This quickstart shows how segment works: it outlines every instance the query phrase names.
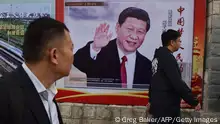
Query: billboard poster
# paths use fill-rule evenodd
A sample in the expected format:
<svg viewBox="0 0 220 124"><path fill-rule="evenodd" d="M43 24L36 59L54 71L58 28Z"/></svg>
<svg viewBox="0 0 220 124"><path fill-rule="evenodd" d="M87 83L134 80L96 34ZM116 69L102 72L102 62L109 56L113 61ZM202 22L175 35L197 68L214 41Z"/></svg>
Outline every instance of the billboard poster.
<svg viewBox="0 0 220 124"><path fill-rule="evenodd" d="M205 16L206 4L205 0L187 0L183 1L179 0L135 0L137 1L129 0L71 0L57 0L52 2L46 3L41 2L17 3L10 4L5 3L0 4L0 78L6 72L10 72L23 62L21 47L23 43L23 36L27 26L31 20L44 16L54 17L54 2L56 3L55 18L65 23L70 31L71 38L75 46L74 50L75 58L70 75L56 82L59 91L56 98L59 102L74 102L96 104L140 105L146 105L148 101L149 78L151 69L149 65L153 57L155 49L162 45L160 37L162 32L168 29L175 29L182 33L182 48L174 54L179 64L182 74L183 79L193 92L201 101L202 95L203 71L205 35ZM122 57L126 54L126 57Z"/></svg>
<svg viewBox="0 0 220 124"><path fill-rule="evenodd" d="M1 78L4 74L4 73L13 71L16 68L23 63L22 53L22 49L24 34L29 23L35 19L41 17L51 17L51 3L24 3L20 4L18 3L8 4L4 3L6 4L0 4L0 76Z"/></svg>
<svg viewBox="0 0 220 124"><path fill-rule="evenodd" d="M61 102L73 102L101 104L139 105L146 105L148 102L148 94L149 82L151 71L150 65L154 54L155 49L161 46L161 36L162 32L168 29L174 29L179 31L182 35L182 48L174 54L179 64L182 74L182 78L197 96L201 98L203 73L205 25L205 0L187 0L183 1L179 0L138 0L134 1L130 0L92 0L57 0L56 11L56 19L62 21L66 24L70 31L71 38L74 44L74 54L75 58L72 70L69 76L61 80L59 86L59 92L56 99Z"/></svg>

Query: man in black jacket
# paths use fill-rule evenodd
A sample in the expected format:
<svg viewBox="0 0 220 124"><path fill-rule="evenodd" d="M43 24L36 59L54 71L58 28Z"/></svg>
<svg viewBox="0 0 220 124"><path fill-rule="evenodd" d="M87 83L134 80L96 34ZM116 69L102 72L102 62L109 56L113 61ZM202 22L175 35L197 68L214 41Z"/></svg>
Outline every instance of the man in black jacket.
<svg viewBox="0 0 220 124"><path fill-rule="evenodd" d="M4 75L0 80L0 96L1 100L0 111L0 124L63 124L62 118L59 109L55 100L55 95L57 94L57 90L55 86L55 81L63 77L68 76L73 62L73 45L70 37L68 28L62 23L58 21L51 18L40 18L30 23L28 27L24 37L23 54L25 61L22 65L12 72Z"/></svg>
<svg viewBox="0 0 220 124"><path fill-rule="evenodd" d="M200 103L194 98L192 93L190 89L186 84L181 78L181 72L179 68L179 66L174 56L173 57L173 52L177 51L180 48L181 42L180 38L181 36L179 32L170 29L162 34L161 39L162 37L162 42L163 46L158 49L155 50L154 58L152 62L152 67L153 75L150 87L150 94L149 92L150 98L149 100L150 104L150 113L154 116L152 117L159 119L163 119L160 117L172 117L172 119L175 119L170 121L171 122L166 121L167 123L171 123L174 121L174 123L178 123L176 120L178 120L177 117L180 117L180 108L181 98L185 101L192 106L196 107L197 110L201 108ZM158 120L159 122L164 124L165 122L161 120Z"/></svg>

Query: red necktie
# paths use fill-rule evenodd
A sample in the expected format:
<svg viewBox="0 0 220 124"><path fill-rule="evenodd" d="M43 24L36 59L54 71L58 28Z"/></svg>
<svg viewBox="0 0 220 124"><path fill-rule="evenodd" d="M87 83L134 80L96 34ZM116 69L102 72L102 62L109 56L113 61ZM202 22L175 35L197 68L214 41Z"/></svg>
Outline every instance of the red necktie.
<svg viewBox="0 0 220 124"><path fill-rule="evenodd" d="M122 57L121 70L121 76L122 88L126 88L127 86L127 76L126 71L125 62L127 61L127 57L125 56Z"/></svg>

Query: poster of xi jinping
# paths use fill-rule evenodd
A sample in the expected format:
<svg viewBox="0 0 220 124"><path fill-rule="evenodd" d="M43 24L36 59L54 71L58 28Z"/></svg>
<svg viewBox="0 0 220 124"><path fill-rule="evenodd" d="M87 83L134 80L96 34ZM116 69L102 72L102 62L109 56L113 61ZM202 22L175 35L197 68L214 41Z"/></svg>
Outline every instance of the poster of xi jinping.
<svg viewBox="0 0 220 124"><path fill-rule="evenodd" d="M100 100L96 102L104 103L100 95L110 96L108 98L120 96L120 98L125 99L121 94L125 93L127 97L131 96L134 101L137 98L147 98L148 89L152 74L152 66L151 62L156 48L162 46L161 39L162 32L168 29L175 29L182 33L181 42L182 40L181 47L174 55L179 63L180 68L182 72L182 77L189 87L191 87L192 69L192 63L194 20L194 0L141 0L80 0L64 0L64 23L66 24L70 31L71 38L74 44L74 59L73 68L70 75L64 79L64 88L73 88L75 92L81 94L80 99L77 95L63 98L68 101L72 98L75 101L81 101L85 100L89 97L95 96ZM133 102L128 101L129 104ZM116 100L113 101L117 104ZM62 98L57 98L61 100Z"/></svg>
<svg viewBox="0 0 220 124"><path fill-rule="evenodd" d="M161 46L161 33L168 28L177 29L180 27L176 22L179 16L177 9L181 6L186 9L182 14L185 22L184 27L185 32L181 39L183 42L181 47L185 48L178 51L184 59L182 63L184 72L188 75L184 75L185 81L189 84L191 71L193 30L193 0L188 0L188 2L183 2L170 0L170 2L157 1L157 2L149 0L145 2L143 0L134 2L122 0L120 1L107 1L86 3L82 0L82 2L69 2L67 0L65 4L65 23L70 30L72 39L75 46L75 55L74 66L82 72L86 74L87 82L87 87L97 87L120 88L126 88L130 89L137 88L147 89L149 85L152 73L151 68L151 61L155 49Z"/></svg>

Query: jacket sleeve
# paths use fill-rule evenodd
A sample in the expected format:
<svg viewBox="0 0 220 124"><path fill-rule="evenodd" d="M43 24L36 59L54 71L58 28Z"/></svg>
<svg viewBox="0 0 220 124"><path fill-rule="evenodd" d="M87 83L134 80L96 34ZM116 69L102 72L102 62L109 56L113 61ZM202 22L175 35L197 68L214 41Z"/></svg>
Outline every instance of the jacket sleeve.
<svg viewBox="0 0 220 124"><path fill-rule="evenodd" d="M195 99L193 95L191 90L182 79L181 75L180 75L176 64L177 64L175 60L171 54L167 54L167 55L162 56L160 61L161 61L162 66L163 70L170 81L171 84L174 88L176 92L180 94L180 95L183 99L185 101L192 106L196 106L198 104L198 100Z"/></svg>
<svg viewBox="0 0 220 124"><path fill-rule="evenodd" d="M8 88L5 83L7 83L2 81L4 80L0 79L0 97L1 101L0 108L0 124L8 124L9 122L9 95Z"/></svg>
<svg viewBox="0 0 220 124"><path fill-rule="evenodd" d="M73 65L81 71L87 74L87 76L91 76L94 75L94 70L98 70L96 68L96 60L92 59L90 53L90 44L93 42L91 41L87 43L87 45L81 48L75 53L74 57L74 61Z"/></svg>

